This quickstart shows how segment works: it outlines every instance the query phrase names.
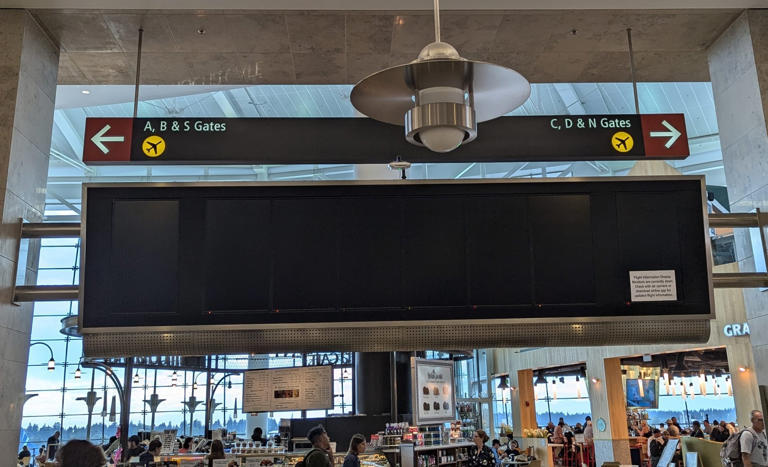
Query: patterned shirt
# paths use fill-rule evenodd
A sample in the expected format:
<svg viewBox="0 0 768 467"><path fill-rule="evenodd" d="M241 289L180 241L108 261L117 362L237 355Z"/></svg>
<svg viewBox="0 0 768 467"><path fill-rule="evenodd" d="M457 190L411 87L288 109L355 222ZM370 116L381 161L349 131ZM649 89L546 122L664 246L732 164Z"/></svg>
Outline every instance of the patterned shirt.
<svg viewBox="0 0 768 467"><path fill-rule="evenodd" d="M495 458L493 453L490 448L484 445L478 452L476 447L471 449L470 454L468 461L468 467L491 467L495 466Z"/></svg>

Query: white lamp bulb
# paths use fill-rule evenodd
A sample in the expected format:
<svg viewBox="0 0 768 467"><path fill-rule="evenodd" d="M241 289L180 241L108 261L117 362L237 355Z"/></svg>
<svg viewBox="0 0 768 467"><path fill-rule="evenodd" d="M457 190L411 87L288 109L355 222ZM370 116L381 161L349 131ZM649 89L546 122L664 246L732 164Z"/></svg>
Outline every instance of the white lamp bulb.
<svg viewBox="0 0 768 467"><path fill-rule="evenodd" d="M419 138L426 147L433 151L442 153L449 152L457 148L464 140L466 136L465 132L461 129L448 126L442 127L432 127L422 129L419 133ZM418 105L433 103L447 102L449 103L464 104L464 90L457 88L440 86L424 89L419 92Z"/></svg>

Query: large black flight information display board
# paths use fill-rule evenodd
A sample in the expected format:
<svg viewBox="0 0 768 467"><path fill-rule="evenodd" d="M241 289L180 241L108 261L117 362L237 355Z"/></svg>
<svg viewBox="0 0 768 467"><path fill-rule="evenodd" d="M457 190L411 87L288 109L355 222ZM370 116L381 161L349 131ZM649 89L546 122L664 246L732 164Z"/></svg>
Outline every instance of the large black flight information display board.
<svg viewBox="0 0 768 467"><path fill-rule="evenodd" d="M85 185L80 323L82 332L119 331L126 328L168 328L232 325L255 328L279 325L305 328L324 323L341 325L417 323L441 324L471 320L562 319L677 316L710 318L712 308L703 184L701 177L674 177L662 179L578 179L566 181L392 182L378 183L173 185Z"/></svg>

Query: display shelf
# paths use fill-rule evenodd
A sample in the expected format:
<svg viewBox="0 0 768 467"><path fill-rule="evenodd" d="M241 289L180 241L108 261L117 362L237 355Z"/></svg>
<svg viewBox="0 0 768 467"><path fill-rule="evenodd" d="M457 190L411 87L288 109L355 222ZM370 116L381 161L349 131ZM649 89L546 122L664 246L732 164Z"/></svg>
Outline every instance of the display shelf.
<svg viewBox="0 0 768 467"><path fill-rule="evenodd" d="M414 447L414 452L420 452L432 450L462 448L466 448L474 446L474 443L466 442L464 443L456 443L435 445L425 446L418 446Z"/></svg>

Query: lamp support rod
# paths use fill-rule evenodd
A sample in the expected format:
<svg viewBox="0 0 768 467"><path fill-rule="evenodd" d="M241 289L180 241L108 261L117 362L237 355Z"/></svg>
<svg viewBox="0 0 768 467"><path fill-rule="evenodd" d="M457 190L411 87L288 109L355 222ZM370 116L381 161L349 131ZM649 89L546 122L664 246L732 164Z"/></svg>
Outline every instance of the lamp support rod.
<svg viewBox="0 0 768 467"><path fill-rule="evenodd" d="M440 28L439 5L439 0L434 0L434 14L435 36L435 42L441 42L440 32Z"/></svg>
<svg viewBox="0 0 768 467"><path fill-rule="evenodd" d="M52 348L47 344L43 342L34 342L30 344L29 347L31 347L35 345L42 345L46 347L47 347L50 352L51 356L51 360L55 359L54 358Z"/></svg>
<svg viewBox="0 0 768 467"><path fill-rule="evenodd" d="M640 114L639 107L639 103L635 70L634 52L633 51L631 28L626 28L627 34L628 44L630 63L630 69L633 88L633 92L635 109L636 114Z"/></svg>
<svg viewBox="0 0 768 467"><path fill-rule="evenodd" d="M137 56L136 65L135 86L134 99L133 114L133 118L136 118L137 116L139 97L139 91L141 71L141 59L142 51L143 33L144 31L142 26L138 30L138 39Z"/></svg>

